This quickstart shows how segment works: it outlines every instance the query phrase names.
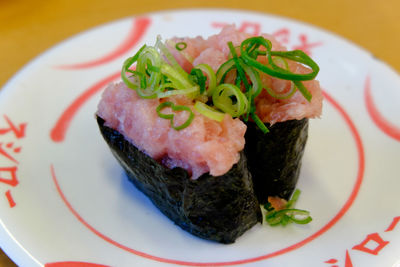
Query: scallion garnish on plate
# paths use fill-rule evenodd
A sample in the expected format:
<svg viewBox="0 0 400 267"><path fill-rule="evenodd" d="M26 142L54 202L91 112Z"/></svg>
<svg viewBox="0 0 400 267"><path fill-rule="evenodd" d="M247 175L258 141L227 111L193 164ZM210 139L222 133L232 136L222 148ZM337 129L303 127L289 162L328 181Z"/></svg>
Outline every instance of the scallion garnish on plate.
<svg viewBox="0 0 400 267"><path fill-rule="evenodd" d="M276 209L272 206L271 202L267 202L263 207L265 209L266 213L264 217L264 221L271 226L276 226L280 225L285 226L292 222L299 224L307 224L312 221L312 218L309 211L294 208L295 205L299 197L301 191L298 189L296 189L291 199L286 203L282 209Z"/></svg>

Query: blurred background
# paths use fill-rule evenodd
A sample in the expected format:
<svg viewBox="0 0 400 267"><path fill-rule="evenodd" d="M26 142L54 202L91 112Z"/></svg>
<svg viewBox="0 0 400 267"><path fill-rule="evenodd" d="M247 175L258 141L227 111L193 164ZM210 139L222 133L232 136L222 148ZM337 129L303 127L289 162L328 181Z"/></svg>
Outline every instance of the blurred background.
<svg viewBox="0 0 400 267"><path fill-rule="evenodd" d="M337 34L370 51L378 58L386 62L399 72L400 68L400 55L397 51L400 41L400 25L399 20L400 0L377 1L369 0L312 0L294 1L288 0L270 1L256 0L250 1L228 0L199 0L195 1L181 0L171 0L167 1L155 0L137 1L115 0L111 1L99 0L44 0L40 1L30 0L0 0L0 88L23 66L38 55L56 44L78 33L98 25L129 16L169 9L202 8L223 8L249 10L283 16L309 23ZM0 266L15 266L11 260L0 250Z"/></svg>

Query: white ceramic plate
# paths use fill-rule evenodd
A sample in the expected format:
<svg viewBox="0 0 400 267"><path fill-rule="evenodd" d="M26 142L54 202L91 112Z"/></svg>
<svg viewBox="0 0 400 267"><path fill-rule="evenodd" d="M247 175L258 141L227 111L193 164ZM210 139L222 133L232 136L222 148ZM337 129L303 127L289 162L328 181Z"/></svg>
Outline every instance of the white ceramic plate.
<svg viewBox="0 0 400 267"><path fill-rule="evenodd" d="M16 263L22 266L64 266L68 263L120 266L200 265L323 266L394 266L399 263L400 233L400 207L398 199L400 164L400 76L370 54L341 38L315 27L284 18L262 14L228 10L183 10L158 13L123 19L80 34L47 51L25 67L0 92L0 245ZM271 33L290 49L302 47L319 63L321 70L318 76L324 90L325 98L323 117L312 121L299 184L302 194L296 207L310 210L314 220L307 226L292 225L274 228L258 225L249 230L232 245L223 245L203 240L186 233L161 214L148 200L130 184L100 135L94 117L101 91L107 83L117 79L123 61L144 43L153 44L158 33L164 37L206 35L216 34L225 23L234 23L242 30L257 34L261 32Z"/></svg>

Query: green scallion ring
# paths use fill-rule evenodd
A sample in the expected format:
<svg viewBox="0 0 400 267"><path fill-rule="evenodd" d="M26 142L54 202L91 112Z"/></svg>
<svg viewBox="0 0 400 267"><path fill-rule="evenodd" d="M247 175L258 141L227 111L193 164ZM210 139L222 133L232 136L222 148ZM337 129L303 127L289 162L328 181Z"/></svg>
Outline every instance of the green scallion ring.
<svg viewBox="0 0 400 267"><path fill-rule="evenodd" d="M245 96L237 86L230 84L221 84L216 87L214 92L212 96L213 103L216 107L224 112L229 114L233 117L238 117L246 112L249 104L247 99Z"/></svg>
<svg viewBox="0 0 400 267"><path fill-rule="evenodd" d="M178 71L170 65L165 63L164 62L161 66L161 71L162 75L166 76L174 86L174 88L180 89L184 89L189 88L194 86L189 80L187 75L186 77L181 75L179 71Z"/></svg>
<svg viewBox="0 0 400 267"><path fill-rule="evenodd" d="M185 42L177 42L175 46L176 50L181 51L185 49L186 49L187 45L187 43Z"/></svg>
<svg viewBox="0 0 400 267"><path fill-rule="evenodd" d="M319 66L307 55L303 51L299 50L289 51L271 51L272 46L270 41L262 37L253 37L247 39L242 42L241 47L241 55L243 59L247 64L252 66L269 75L278 78L288 80L292 80L301 93L305 97L307 101L311 101L312 96L310 92L305 88L301 81L310 80L314 79L319 71ZM274 59L273 61L272 56L278 56L282 58L286 58L294 61L299 62L310 67L312 72L305 74L298 74L294 73L275 64ZM255 45L259 46L263 46L266 48L265 55L267 56L268 62L270 66L263 64L259 62L249 54L249 51L254 48Z"/></svg>
<svg viewBox="0 0 400 267"><path fill-rule="evenodd" d="M296 203L301 193L300 189L296 189L293 194L289 201L287 202L286 207L289 208L293 208Z"/></svg>
<svg viewBox="0 0 400 267"><path fill-rule="evenodd" d="M204 72L208 78L208 84L207 91L206 91L208 96L212 96L214 90L217 84L217 80L216 75L212 68L207 64L200 64L195 66L195 68L197 68Z"/></svg>
<svg viewBox="0 0 400 267"><path fill-rule="evenodd" d="M318 65L306 54L302 50L286 51L271 51L271 45L270 41L262 37L253 37L247 39L242 42L241 46L241 56L246 63L266 73L271 76L282 79L296 81L300 81L311 80L315 78L319 71ZM283 58L287 58L294 61L299 62L310 67L312 70L312 72L305 74L297 74L285 69L278 66L272 61L272 56L279 56ZM270 67L259 62L248 54L248 50L255 43L256 43L266 48L266 54Z"/></svg>
<svg viewBox="0 0 400 267"><path fill-rule="evenodd" d="M250 115L253 120L259 128L264 134L269 132L269 130L262 121L255 113L256 112L251 112Z"/></svg>
<svg viewBox="0 0 400 267"><path fill-rule="evenodd" d="M236 68L238 75L239 78L240 76L241 83L242 81L246 89L246 93L248 91L250 86L245 75L244 71L242 66L245 65L241 62L243 61L239 58L238 57L234 46L232 42L228 42L228 46L231 52L233 61L235 62Z"/></svg>
<svg viewBox="0 0 400 267"><path fill-rule="evenodd" d="M216 78L217 84L221 84L224 83L226 75L227 75L229 71L233 70L235 67L235 63L232 57L231 59L230 59L222 64L217 71L216 76Z"/></svg>
<svg viewBox="0 0 400 267"><path fill-rule="evenodd" d="M172 102L164 102L160 104L159 104L156 110L157 113L160 118L166 119L170 120L170 124L172 128L178 131L183 129L189 126L193 120L194 118L194 114L192 110L189 107L181 105L176 105ZM189 113L189 116L187 120L182 124L178 126L174 126L174 114L165 114L160 111L165 108L169 107L174 111L185 111Z"/></svg>
<svg viewBox="0 0 400 267"><path fill-rule="evenodd" d="M183 77L186 79L188 77L188 73L179 65L174 57L165 45L165 44L162 43L161 38L162 37L157 37L156 47L158 48L165 57L169 63L175 70L178 73ZM187 79L189 86L192 85L188 79Z"/></svg>
<svg viewBox="0 0 400 267"><path fill-rule="evenodd" d="M126 85L130 88L135 90L136 88L137 90L137 84L132 83L128 77L126 75L127 72L131 72L129 69L138 59L144 49L145 49L146 45L143 45L137 52L134 56L130 57L124 61L121 72L121 78Z"/></svg>
<svg viewBox="0 0 400 267"><path fill-rule="evenodd" d="M198 90L199 90L197 86L192 87L187 89L179 89L167 90L163 92L158 92L157 95L158 98L164 98L169 97L175 95L185 95L192 96L196 95L197 92L198 94ZM168 83L168 87L170 86Z"/></svg>
<svg viewBox="0 0 400 267"><path fill-rule="evenodd" d="M137 94L142 98L147 99L152 99L157 98L157 93L153 91L149 87L144 89L140 87L136 89Z"/></svg>
<svg viewBox="0 0 400 267"><path fill-rule="evenodd" d="M194 108L201 114L207 117L216 121L220 122L224 119L225 115L225 113L220 112L211 107L204 103L200 101L196 101Z"/></svg>
<svg viewBox="0 0 400 267"><path fill-rule="evenodd" d="M206 85L207 77L204 75L202 70L198 68L192 68L189 78L193 83L198 85L199 87L199 94L204 94L205 91L206 93Z"/></svg>

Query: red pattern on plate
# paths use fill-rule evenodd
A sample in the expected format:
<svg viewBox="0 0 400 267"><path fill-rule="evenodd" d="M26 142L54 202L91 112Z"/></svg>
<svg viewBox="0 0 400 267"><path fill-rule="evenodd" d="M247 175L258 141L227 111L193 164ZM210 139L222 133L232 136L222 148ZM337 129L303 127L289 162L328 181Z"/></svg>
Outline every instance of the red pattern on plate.
<svg viewBox="0 0 400 267"><path fill-rule="evenodd" d="M16 206L16 204L11 194L11 191L9 190L7 190L5 194L7 199L9 203L10 208L12 208Z"/></svg>
<svg viewBox="0 0 400 267"><path fill-rule="evenodd" d="M365 102L367 110L372 120L380 130L390 137L398 141L400 141L400 127L396 126L386 119L383 116L379 111L376 106L373 100L373 98L371 92L371 84L370 77L368 76L365 81L364 93L365 95Z"/></svg>
<svg viewBox="0 0 400 267"><path fill-rule="evenodd" d="M0 166L0 182L8 186L15 188L19 183L17 175L18 168L19 162L14 156L20 153L23 147L17 144L20 140L25 138L26 134L27 123L14 123L8 116L4 114L3 117L6 122L7 126L4 128L0 128L0 158L2 157L13 163L5 165ZM10 208L13 208L17 205L11 193L11 190L7 190L5 193ZM7 140L6 142L2 142L1 137L4 135L13 136L13 140Z"/></svg>
<svg viewBox="0 0 400 267"><path fill-rule="evenodd" d="M250 34L254 36L260 35L261 29L261 24L258 22L244 21L243 20L238 28L238 30L241 32L245 32ZM216 28L222 28L228 25L231 25L231 23L225 22L212 22L211 25L211 27Z"/></svg>
<svg viewBox="0 0 400 267"><path fill-rule="evenodd" d="M387 245L391 242L384 240L383 240L379 233L374 233L367 235L367 236L361 243L356 245L351 249L356 250L357 250L371 254L376 255ZM372 249L371 247L372 245L376 246Z"/></svg>
<svg viewBox="0 0 400 267"><path fill-rule="evenodd" d="M400 220L400 216L396 216L398 217L393 218L393 220L389 227L384 231L387 232L391 231L396 227Z"/></svg>
<svg viewBox="0 0 400 267"><path fill-rule="evenodd" d="M164 258L156 256L130 248L108 237L97 230L83 219L83 218L71 205L64 194L58 182L54 167L52 164L50 168L53 181L61 198L72 214L87 228L96 235L105 241L119 248L142 257L161 262L167 263L171 263L179 265L198 266L217 266L236 265L249 263L264 260L284 254L299 248L309 243L324 233L335 225L343 216L351 206L356 198L363 180L365 165L365 160L364 149L361 138L356 127L347 113L327 92L322 92L325 98L340 114L346 123L350 130L355 142L358 155L358 168L356 180L352 192L342 208L339 211L328 223L315 233L301 241L285 248L260 256L241 260L221 262L193 262Z"/></svg>
<svg viewBox="0 0 400 267"><path fill-rule="evenodd" d="M336 260L338 259L331 259L326 261L325 262L325 263L332 264L339 262Z"/></svg>
<svg viewBox="0 0 400 267"><path fill-rule="evenodd" d="M349 253L347 249L346 251L345 266L346 267L353 267L353 264L349 255Z"/></svg>
<svg viewBox="0 0 400 267"><path fill-rule="evenodd" d="M0 135L6 134L6 133L10 132L14 133L15 137L18 139L24 138L25 136L25 134L27 123L21 123L17 126L11 121L7 115L3 115L4 118L7 123L9 128L1 128L0 131Z"/></svg>
<svg viewBox="0 0 400 267"><path fill-rule="evenodd" d="M378 256L378 255L384 247L390 243L390 241L383 240L379 233L375 231L375 233L368 234L364 240L358 244L353 246L351 250L357 250L371 255ZM393 231L400 219L400 216L396 216L398 217L394 217L389 227L384 231L387 232ZM345 267L353 267L352 262L350 256L349 250L347 248L346 250ZM333 258L327 261L323 261L326 263L336 263L337 261L338 260ZM330 267L339 267L338 265L334 265ZM372 248L375 244L375 248L373 250Z"/></svg>
<svg viewBox="0 0 400 267"><path fill-rule="evenodd" d="M82 106L95 94L105 87L106 85L120 77L120 72L117 72L101 80L86 90L68 106L66 110L62 114L51 131L50 134L51 139L55 142L62 142L64 139L70 123L75 115Z"/></svg>
<svg viewBox="0 0 400 267"><path fill-rule="evenodd" d="M108 265L104 265L91 263L85 262L67 261L63 262L60 262L48 263L43 266L48 267L108 267Z"/></svg>
<svg viewBox="0 0 400 267"><path fill-rule="evenodd" d="M14 166L10 167L0 167L0 173L4 173L7 172L9 173L9 177L7 178L0 177L0 183L8 184L9 185L15 187L19 182L17 176L17 172L18 168L17 166Z"/></svg>
<svg viewBox="0 0 400 267"><path fill-rule="evenodd" d="M64 69L80 69L89 68L104 64L109 62L119 57L128 52L136 45L145 34L151 22L151 19L146 17L140 17L133 20L133 24L131 29L128 35L124 41L114 50L107 54L97 59L86 62L74 64L65 65L57 66L57 68Z"/></svg>

